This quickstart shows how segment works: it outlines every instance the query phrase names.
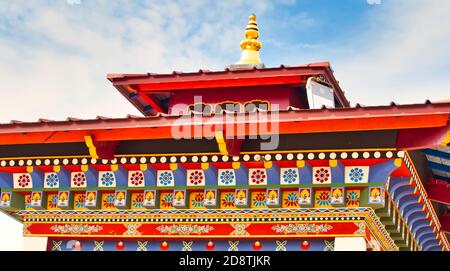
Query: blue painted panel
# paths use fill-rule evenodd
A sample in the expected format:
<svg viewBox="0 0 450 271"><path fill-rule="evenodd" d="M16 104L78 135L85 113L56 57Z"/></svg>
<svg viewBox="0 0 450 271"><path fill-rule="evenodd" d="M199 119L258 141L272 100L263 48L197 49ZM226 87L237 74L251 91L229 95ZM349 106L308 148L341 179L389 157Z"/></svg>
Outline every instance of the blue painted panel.
<svg viewBox="0 0 450 271"><path fill-rule="evenodd" d="M279 166L274 163L272 163L272 167L266 169L267 175L268 180L267 181L268 184L280 184L280 170Z"/></svg>
<svg viewBox="0 0 450 271"><path fill-rule="evenodd" d="M244 165L241 163L239 169L235 170L236 176L236 185L248 185L248 168Z"/></svg>
<svg viewBox="0 0 450 271"><path fill-rule="evenodd" d="M335 183L344 183L345 181L345 168L343 164L339 161L337 161L337 165L335 167L331 167L332 182Z"/></svg>
<svg viewBox="0 0 450 271"><path fill-rule="evenodd" d="M62 188L69 188L70 186L71 181L70 176L71 178L71 173L67 170L61 167L59 172L57 174L59 181L59 187Z"/></svg>
<svg viewBox="0 0 450 271"><path fill-rule="evenodd" d="M441 171L450 172L450 166L449 166L442 164L432 162L428 162L428 165L430 169L440 170Z"/></svg>
<svg viewBox="0 0 450 271"><path fill-rule="evenodd" d="M304 167L299 168L300 182L302 184L312 184L312 169L311 165L306 162L305 163Z"/></svg>
<svg viewBox="0 0 450 271"><path fill-rule="evenodd" d="M450 160L450 153L447 153L439 150L433 149L426 149L422 151L422 152L428 155L435 156L441 158L447 159Z"/></svg>
<svg viewBox="0 0 450 271"><path fill-rule="evenodd" d="M177 186L185 186L187 185L187 181L186 170L185 168L179 165L178 164L177 170L175 170L173 171L174 179L174 185Z"/></svg>
<svg viewBox="0 0 450 271"><path fill-rule="evenodd" d="M87 181L87 186L90 187L97 187L98 185L98 171L95 169L91 167L89 167L85 174Z"/></svg>
<svg viewBox="0 0 450 271"><path fill-rule="evenodd" d="M155 187L157 184L157 172L154 168L150 167L148 167L147 170L143 171L144 176L145 186L151 186Z"/></svg>
<svg viewBox="0 0 450 271"><path fill-rule="evenodd" d="M378 183L386 183L389 177L393 171L397 169L397 167L394 162L394 160L390 160L370 166L369 179L369 183L377 182Z"/></svg>
<svg viewBox="0 0 450 271"><path fill-rule="evenodd" d="M204 171L205 179L205 184L208 186L213 186L217 185L218 181L218 169L214 166L211 164L210 163L208 169Z"/></svg>
<svg viewBox="0 0 450 271"><path fill-rule="evenodd" d="M127 187L128 185L128 171L124 168L121 166L119 166L117 171L114 171L114 173L116 180L116 187Z"/></svg>
<svg viewBox="0 0 450 271"><path fill-rule="evenodd" d="M81 250L86 251L117 251L116 245L120 241L124 243L123 251L161 251L160 246L162 241L152 240L100 240L96 241L86 240L78 240L81 244ZM261 248L259 251L315 251L334 250L334 245L332 240L308 240L310 246L306 250L301 247L302 240L290 240L260 240ZM213 240L214 244L214 251L254 251L253 245L255 240ZM210 240L186 240L175 241L169 240L167 251L207 251L206 245ZM77 240L57 240L53 239L49 241L51 250L71 251L73 246Z"/></svg>
<svg viewBox="0 0 450 271"><path fill-rule="evenodd" d="M13 186L13 174L11 173L6 173L0 172L0 188L12 188Z"/></svg>
<svg viewBox="0 0 450 271"><path fill-rule="evenodd" d="M40 170L36 168L33 168L33 172L31 173L30 173L32 180L33 188L43 188L44 184L44 173Z"/></svg>

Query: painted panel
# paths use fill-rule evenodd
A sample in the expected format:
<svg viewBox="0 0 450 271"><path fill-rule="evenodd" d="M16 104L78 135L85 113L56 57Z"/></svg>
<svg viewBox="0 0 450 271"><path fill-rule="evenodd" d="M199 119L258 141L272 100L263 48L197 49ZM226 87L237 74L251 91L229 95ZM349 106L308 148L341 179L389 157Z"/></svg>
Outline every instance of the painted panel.
<svg viewBox="0 0 450 271"><path fill-rule="evenodd" d="M87 181L86 176L84 172L71 172L71 187L74 188L86 188L87 186Z"/></svg>
<svg viewBox="0 0 450 271"><path fill-rule="evenodd" d="M283 191L282 195L283 200L282 201L282 207L285 208L297 208L299 207L298 198L298 191Z"/></svg>
<svg viewBox="0 0 450 271"><path fill-rule="evenodd" d="M312 189L310 188L300 188L299 191L299 197L298 201L299 205L303 206L307 205L311 205L312 203Z"/></svg>
<svg viewBox="0 0 450 271"><path fill-rule="evenodd" d="M146 207L155 207L156 205L156 198L157 194L156 190L145 190L144 193L144 197L143 206Z"/></svg>
<svg viewBox="0 0 450 271"><path fill-rule="evenodd" d="M332 182L332 178L331 171L330 167L314 167L312 168L313 174L313 184L331 184Z"/></svg>
<svg viewBox="0 0 450 271"><path fill-rule="evenodd" d="M58 201L58 194L56 193L52 193L47 195L47 210L60 210L57 205Z"/></svg>
<svg viewBox="0 0 450 271"><path fill-rule="evenodd" d="M205 176L203 170L187 170L187 186L191 187L200 186L204 186L205 184Z"/></svg>
<svg viewBox="0 0 450 271"><path fill-rule="evenodd" d="M189 196L189 208L192 209L205 209L204 204L204 191L193 191L195 192L191 192Z"/></svg>
<svg viewBox="0 0 450 271"><path fill-rule="evenodd" d="M84 193L75 193L74 196L74 210L87 210L87 208L85 206L86 198L86 194Z"/></svg>
<svg viewBox="0 0 450 271"><path fill-rule="evenodd" d="M173 187L174 185L174 176L172 171L168 170L158 170L157 173L157 186L160 187Z"/></svg>
<svg viewBox="0 0 450 271"><path fill-rule="evenodd" d="M218 185L221 186L235 186L236 184L236 175L234 170L232 169L218 169Z"/></svg>
<svg viewBox="0 0 450 271"><path fill-rule="evenodd" d="M204 206L213 207L215 207L217 204L217 190L215 189L205 189L204 194Z"/></svg>
<svg viewBox="0 0 450 271"><path fill-rule="evenodd" d="M59 188L59 178L57 174L58 173L51 172L47 172L49 173L44 173L44 188Z"/></svg>
<svg viewBox="0 0 450 271"><path fill-rule="evenodd" d="M220 195L221 199L220 200L220 208L223 209L236 209L235 202L235 193L234 191L232 192L221 192Z"/></svg>
<svg viewBox="0 0 450 271"><path fill-rule="evenodd" d="M316 190L315 192L315 196L314 207L317 208L330 208L332 207L330 201L331 199L330 190Z"/></svg>
<svg viewBox="0 0 450 271"><path fill-rule="evenodd" d="M267 185L267 174L266 169L261 169L257 168L259 169L249 169L249 185Z"/></svg>
<svg viewBox="0 0 450 271"><path fill-rule="evenodd" d="M300 182L300 180L298 168L281 168L280 171L280 184L283 185L299 184Z"/></svg>
<svg viewBox="0 0 450 271"><path fill-rule="evenodd" d="M331 188L331 194L330 203L334 205L344 204L344 188L342 187L333 187L335 188Z"/></svg>
<svg viewBox="0 0 450 271"><path fill-rule="evenodd" d="M115 193L109 192L107 193L102 193L101 200L101 209L106 210L114 210L118 209L115 206Z"/></svg>
<svg viewBox="0 0 450 271"><path fill-rule="evenodd" d="M98 174L98 187L116 187L116 179L115 175L113 171L99 171Z"/></svg>
<svg viewBox="0 0 450 271"><path fill-rule="evenodd" d="M128 174L128 186L131 187L143 187L145 186L145 182L144 173L141 171L129 171Z"/></svg>
<svg viewBox="0 0 450 271"><path fill-rule="evenodd" d="M173 198L172 205L174 207L185 207L186 205L186 190L174 190L173 194Z"/></svg>
<svg viewBox="0 0 450 271"><path fill-rule="evenodd" d="M369 166L353 166L349 167L345 167L345 183L349 184L362 183L368 183L369 170Z"/></svg>
<svg viewBox="0 0 450 271"><path fill-rule="evenodd" d="M251 208L259 209L262 208L267 208L266 201L266 191L252 191L251 194Z"/></svg>
<svg viewBox="0 0 450 271"><path fill-rule="evenodd" d="M31 174L27 173L14 173L13 176L13 180L14 188L17 189L27 189L32 188L32 179Z"/></svg>
<svg viewBox="0 0 450 271"><path fill-rule="evenodd" d="M385 203L385 191L383 187L370 187L369 190L369 199L368 203L371 204L379 204L384 205Z"/></svg>
<svg viewBox="0 0 450 271"><path fill-rule="evenodd" d="M360 203L360 190L347 190L346 193L346 207L359 207Z"/></svg>
<svg viewBox="0 0 450 271"><path fill-rule="evenodd" d="M173 205L172 207L173 197L173 193L171 192L161 192L160 197L160 204L159 208L162 209L174 209Z"/></svg>
<svg viewBox="0 0 450 271"><path fill-rule="evenodd" d="M266 205L269 206L279 206L280 202L280 193L279 189L267 189L266 194L267 192Z"/></svg>
<svg viewBox="0 0 450 271"><path fill-rule="evenodd" d="M139 192L137 193L131 193L131 209L136 209L140 210L145 209L144 204L144 193Z"/></svg>

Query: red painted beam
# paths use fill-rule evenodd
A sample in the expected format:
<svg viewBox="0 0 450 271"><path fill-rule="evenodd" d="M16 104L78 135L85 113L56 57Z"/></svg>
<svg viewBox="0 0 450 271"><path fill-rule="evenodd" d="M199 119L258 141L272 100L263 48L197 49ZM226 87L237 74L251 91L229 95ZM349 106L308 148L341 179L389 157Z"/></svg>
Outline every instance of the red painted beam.
<svg viewBox="0 0 450 271"><path fill-rule="evenodd" d="M182 90L186 90L210 88L221 88L238 87L253 86L274 85L295 84L299 84L305 81L298 75L293 76L292 75L288 76L265 77L251 78L240 78L218 79L211 79L194 81L176 82L165 82L145 83L139 85L139 93L165 91Z"/></svg>
<svg viewBox="0 0 450 271"><path fill-rule="evenodd" d="M444 139L448 132L450 132L450 122L446 126L442 127L423 128L411 129L407 129L399 130L396 144L397 148L402 149L411 150L428 148L431 146L436 146L440 144Z"/></svg>
<svg viewBox="0 0 450 271"><path fill-rule="evenodd" d="M110 141L152 139L173 138L172 126L180 125L180 121L176 115L172 117L158 117L127 119L91 120L64 122L13 124L0 125L0 144L21 144L75 142L84 142L84 136L91 135L98 141ZM279 134L313 133L325 132L361 131L374 130L405 129L416 127L439 127L447 124L448 114L406 115L401 116L382 114L385 116L377 116L368 110L353 112L353 109L342 109L338 110L317 110L280 112L279 119L268 120L277 125ZM220 126L232 127L236 132L244 131L244 135L237 133L236 136L269 134L277 131L271 131L267 129L257 129L251 133L253 124L243 123L236 119L226 122L225 117L216 121L215 116L207 117L202 117L204 125L203 131L205 131L204 137L214 137L217 130L224 128ZM198 123L194 117L187 117L182 124L186 129L193 129Z"/></svg>
<svg viewBox="0 0 450 271"><path fill-rule="evenodd" d="M446 212L441 215L440 220L441 226L443 231L447 233L450 233L450 213L448 212Z"/></svg>
<svg viewBox="0 0 450 271"><path fill-rule="evenodd" d="M426 184L426 188L428 196L430 200L448 205L450 205L450 185L448 182L441 180L436 179L432 179Z"/></svg>

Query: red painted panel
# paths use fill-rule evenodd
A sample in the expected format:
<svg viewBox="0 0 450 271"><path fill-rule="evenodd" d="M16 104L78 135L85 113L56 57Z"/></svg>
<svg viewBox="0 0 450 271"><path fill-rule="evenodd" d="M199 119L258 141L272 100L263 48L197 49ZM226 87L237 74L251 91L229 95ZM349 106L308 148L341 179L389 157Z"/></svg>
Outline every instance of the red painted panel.
<svg viewBox="0 0 450 271"><path fill-rule="evenodd" d="M450 205L450 185L448 182L441 180L436 179L432 179L426 184L426 188L428 196L430 200Z"/></svg>

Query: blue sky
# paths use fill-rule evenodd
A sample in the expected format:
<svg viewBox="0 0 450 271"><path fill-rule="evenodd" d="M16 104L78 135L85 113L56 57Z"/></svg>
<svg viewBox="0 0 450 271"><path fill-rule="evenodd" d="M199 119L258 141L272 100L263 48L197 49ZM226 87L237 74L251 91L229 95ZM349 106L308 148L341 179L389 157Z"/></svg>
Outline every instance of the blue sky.
<svg viewBox="0 0 450 271"><path fill-rule="evenodd" d="M423 103L427 98L433 101L450 99L450 0L307 0L251 1L237 0L217 1L199 0L165 1L95 0L2 0L0 4L0 79L2 83L0 105L0 122L8 122L13 119L30 121L38 118L61 119L68 117L92 118L98 115L117 117L127 114L139 114L112 86L106 79L106 73L132 73L184 71L194 71L201 69L219 70L240 59L240 44L250 13L256 13L262 44L261 57L266 66L297 65L317 61L330 61L337 77L352 105L358 102L365 105L389 104L391 100L400 103ZM15 234L1 233L16 239L18 226L13 226ZM0 217L0 224L9 222L8 218Z"/></svg>
<svg viewBox="0 0 450 271"><path fill-rule="evenodd" d="M0 103L0 122L6 122L12 119L35 120L39 117L54 119L63 119L68 116L91 118L101 114L113 117L139 113L120 96L105 78L107 73L127 73L193 71L200 69L219 70L239 59L240 53L239 44L250 13L256 13L263 45L261 56L266 66L295 65L318 61L330 61L337 77L352 104L359 103L367 105L387 104L391 101L402 103L422 102L426 99L437 100L448 99L450 60L449 48L450 38L449 20L450 2L443 0L313 0L245 1L241 0L219 1L197 0L188 1L68 0L0 1L0 77L3 87Z"/></svg>

